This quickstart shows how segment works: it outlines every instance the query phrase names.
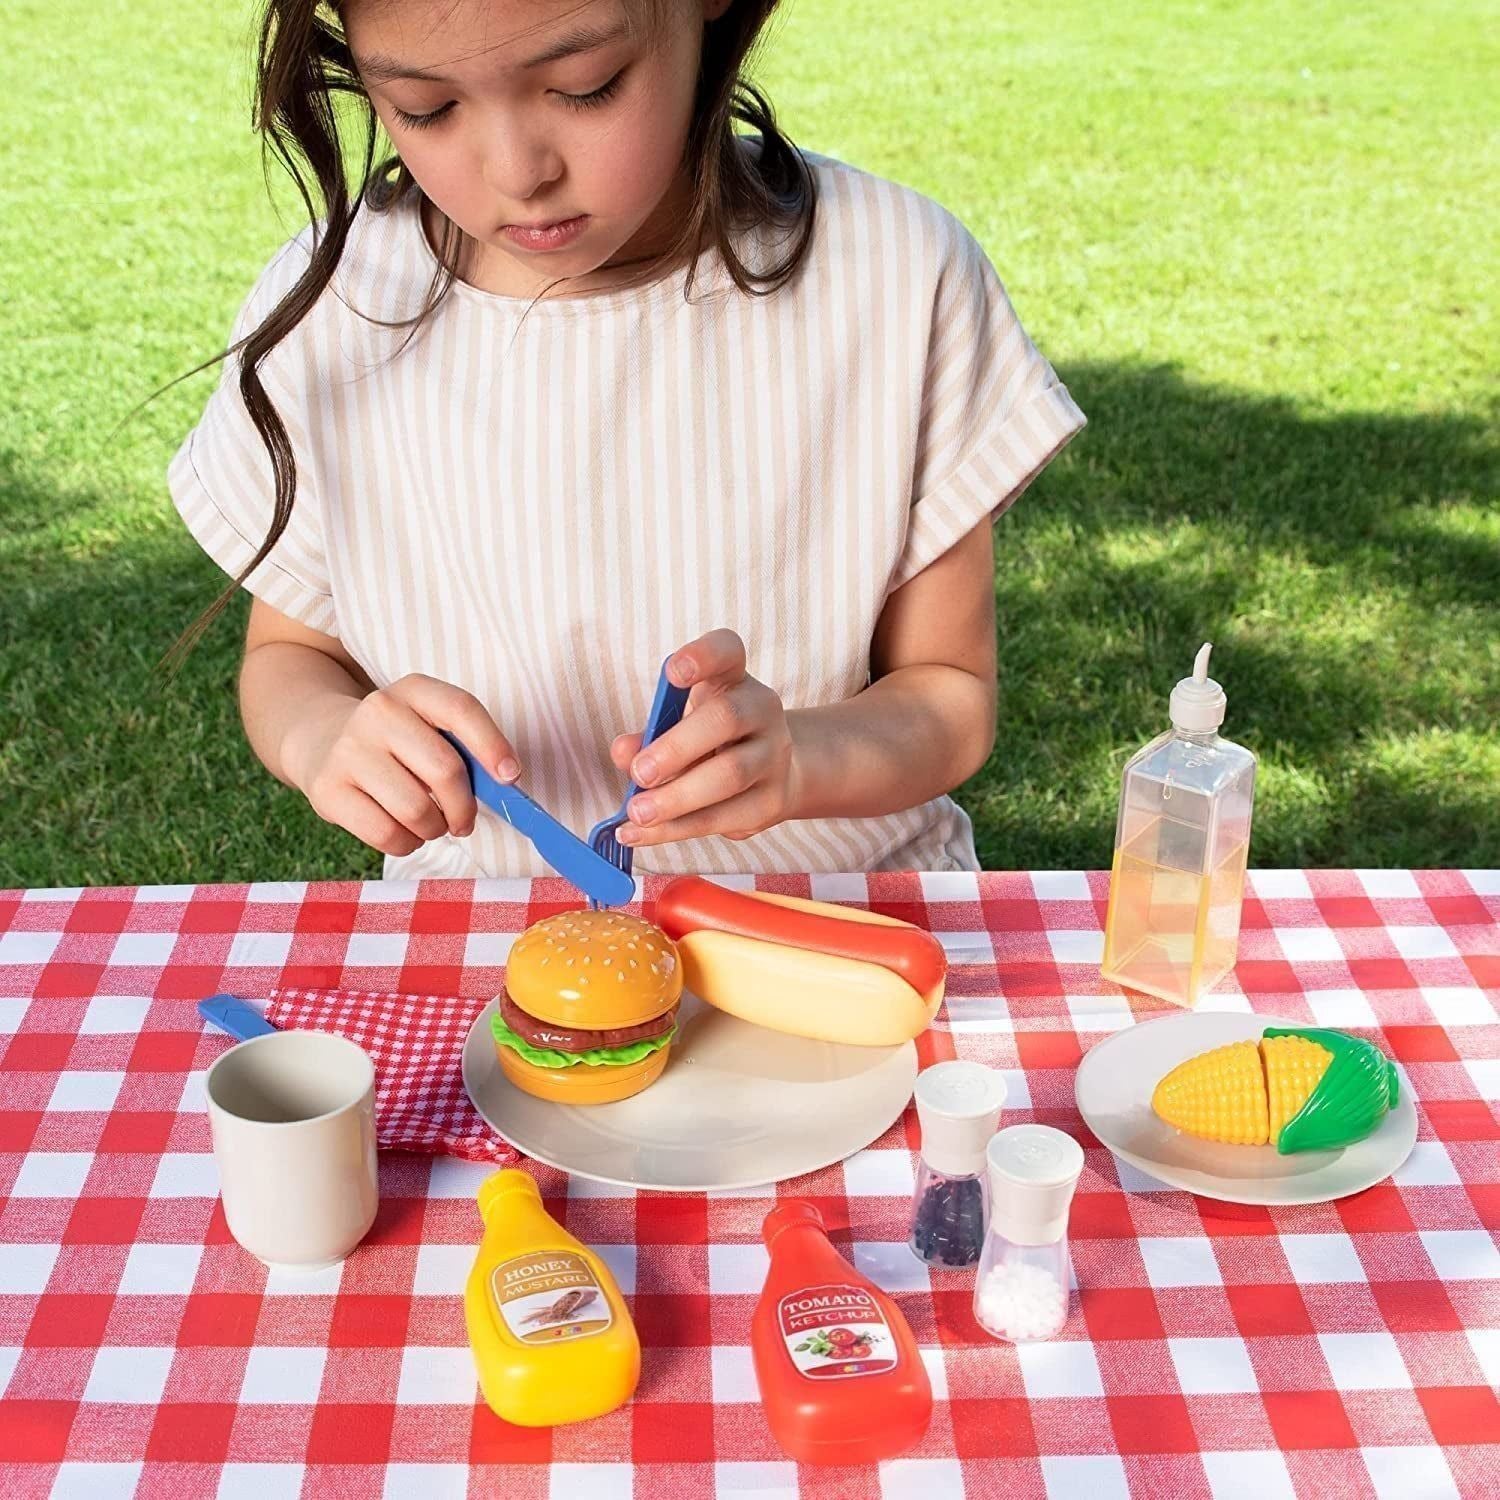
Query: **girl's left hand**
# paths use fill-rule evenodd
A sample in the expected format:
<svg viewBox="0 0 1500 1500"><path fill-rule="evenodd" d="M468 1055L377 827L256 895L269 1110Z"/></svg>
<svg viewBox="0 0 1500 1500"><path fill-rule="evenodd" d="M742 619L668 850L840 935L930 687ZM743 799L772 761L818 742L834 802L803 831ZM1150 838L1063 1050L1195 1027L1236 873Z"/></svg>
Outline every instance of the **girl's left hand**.
<svg viewBox="0 0 1500 1500"><path fill-rule="evenodd" d="M640 734L618 736L611 748L613 762L643 788L628 805L630 821L618 830L619 842L638 848L713 835L741 841L796 815L798 767L785 709L776 691L748 674L744 641L731 629L714 630L676 652L668 666L668 678L678 686L692 686L684 719L642 752Z"/></svg>

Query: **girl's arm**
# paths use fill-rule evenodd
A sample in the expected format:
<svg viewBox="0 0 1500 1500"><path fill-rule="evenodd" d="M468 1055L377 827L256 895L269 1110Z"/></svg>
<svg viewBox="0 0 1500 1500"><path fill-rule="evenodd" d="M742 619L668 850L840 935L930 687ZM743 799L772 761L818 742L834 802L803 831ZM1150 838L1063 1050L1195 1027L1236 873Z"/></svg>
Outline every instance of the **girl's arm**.
<svg viewBox="0 0 1500 1500"><path fill-rule="evenodd" d="M252 599L239 682L239 698L242 718L251 747L273 776L288 786L299 787L297 776L287 767L289 745L321 708L347 705L350 709L375 687L363 670L337 639L307 627L257 598Z"/></svg>
<svg viewBox="0 0 1500 1500"><path fill-rule="evenodd" d="M744 642L732 630L714 630L675 653L668 668L675 684L693 687L688 715L643 752L639 735L621 735L611 748L614 762L646 790L630 800L629 822L616 834L621 842L640 847L716 834L740 840L788 819L876 816L909 808L958 786L982 766L995 740L996 659L992 534L988 519L889 597L872 642L870 686L847 702L787 712L773 688L748 675Z"/></svg>
<svg viewBox="0 0 1500 1500"><path fill-rule="evenodd" d="M797 818L870 817L902 810L954 789L982 768L996 738L997 674L992 524L987 518L958 543L890 596L878 621L871 652L871 686L843 703L787 711L797 770L795 810L788 815Z"/></svg>
<svg viewBox="0 0 1500 1500"><path fill-rule="evenodd" d="M438 731L448 729L502 781L512 781L521 774L514 750L477 697L455 686L421 674L410 674L379 690L337 639L298 622L257 598L253 601L239 686L242 716L252 748L275 777L302 792L318 815L386 854L405 855L442 834L469 835L478 810L464 762Z"/></svg>

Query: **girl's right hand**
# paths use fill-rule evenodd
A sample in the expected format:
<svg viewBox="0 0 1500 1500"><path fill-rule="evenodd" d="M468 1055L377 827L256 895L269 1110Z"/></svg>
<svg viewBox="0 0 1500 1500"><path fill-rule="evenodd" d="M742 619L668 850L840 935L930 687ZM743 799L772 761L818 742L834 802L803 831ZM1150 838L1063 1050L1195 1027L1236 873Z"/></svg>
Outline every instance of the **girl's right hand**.
<svg viewBox="0 0 1500 1500"><path fill-rule="evenodd" d="M399 857L448 832L462 838L472 833L478 808L463 760L438 731L447 728L502 782L514 781L521 773L515 750L477 698L463 689L421 674L411 674L360 699L329 697L313 711L283 749L283 767L322 819L345 829L369 846Z"/></svg>

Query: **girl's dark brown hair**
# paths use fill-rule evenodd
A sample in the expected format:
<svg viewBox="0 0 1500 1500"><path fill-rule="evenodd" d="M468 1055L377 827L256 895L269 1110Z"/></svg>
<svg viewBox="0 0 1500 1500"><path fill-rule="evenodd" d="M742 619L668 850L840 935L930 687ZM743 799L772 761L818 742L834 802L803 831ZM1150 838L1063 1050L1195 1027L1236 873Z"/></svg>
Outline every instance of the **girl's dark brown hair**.
<svg viewBox="0 0 1500 1500"><path fill-rule="evenodd" d="M221 354L185 373L180 380L240 353L239 387L245 406L271 458L276 493L271 528L251 560L171 647L162 662L175 671L287 529L296 493L296 466L290 440L258 373L264 360L308 314L332 280L358 213L387 211L409 193L416 195L425 219L426 197L397 155L375 162L380 123L355 67L337 4L329 0L267 0L258 36L254 112L267 174L272 154L290 172L314 229L310 258L302 276L260 325ZM688 262L686 289L690 296L697 257L715 251L740 292L769 295L793 278L811 243L816 203L815 181L801 153L777 128L771 104L743 74L750 56L779 0L732 0L728 10L705 28L695 105L683 154L692 200L674 242L623 284L648 280L660 266ZM447 296L463 267L464 235L437 211L439 263L422 309L412 318L383 325L409 329L402 350ZM775 252L766 264L749 265L735 242L742 230L772 230ZM760 136L759 151L746 151L736 144L739 124ZM349 192L352 163L358 162L359 192ZM341 111L334 106L340 93L358 102ZM653 18L659 22L663 0L652 0ZM347 155L352 137L360 138L356 155Z"/></svg>

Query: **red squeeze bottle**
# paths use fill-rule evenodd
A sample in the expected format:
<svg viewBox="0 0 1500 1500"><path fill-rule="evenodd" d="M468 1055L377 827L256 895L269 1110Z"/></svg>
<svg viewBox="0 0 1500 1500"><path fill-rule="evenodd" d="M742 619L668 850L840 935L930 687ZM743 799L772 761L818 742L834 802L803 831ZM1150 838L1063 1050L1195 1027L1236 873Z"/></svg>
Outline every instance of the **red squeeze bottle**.
<svg viewBox="0 0 1500 1500"><path fill-rule="evenodd" d="M913 1334L891 1297L849 1264L829 1242L819 1213L811 1204L793 1200L778 1205L765 1219L762 1233L771 1255L769 1274L753 1317L751 1343L761 1400L774 1437L791 1459L816 1464L861 1464L891 1458L913 1447L927 1430L932 1410L931 1386Z"/></svg>

